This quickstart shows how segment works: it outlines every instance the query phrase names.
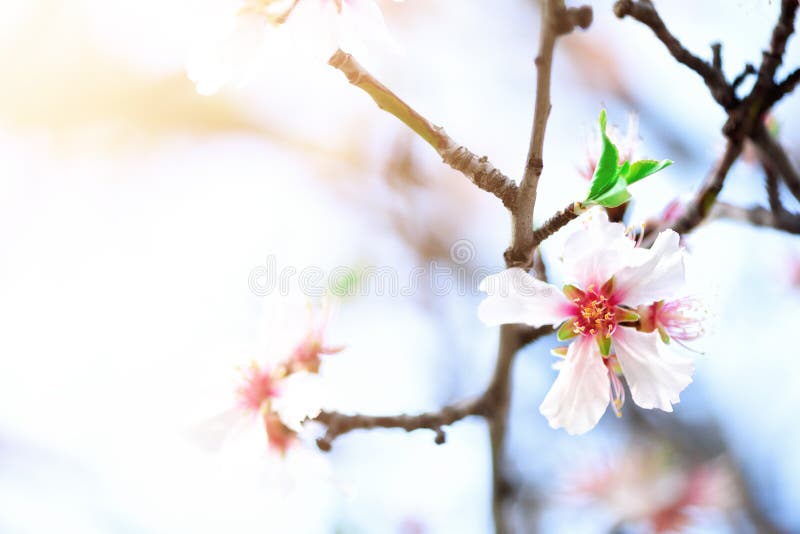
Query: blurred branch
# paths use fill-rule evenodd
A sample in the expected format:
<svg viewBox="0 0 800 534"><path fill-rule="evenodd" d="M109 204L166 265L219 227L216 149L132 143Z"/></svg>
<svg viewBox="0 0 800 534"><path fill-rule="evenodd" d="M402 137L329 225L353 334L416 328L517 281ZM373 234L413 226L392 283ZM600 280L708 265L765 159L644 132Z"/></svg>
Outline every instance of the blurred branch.
<svg viewBox="0 0 800 534"><path fill-rule="evenodd" d="M780 16L773 29L769 50L764 52L762 62L757 72L758 78L749 95L740 100L734 90L753 69L749 64L732 84L728 83L721 71L721 44L713 45L714 64L710 64L689 52L668 29L650 0L618 0L614 6L614 12L620 18L630 16L649 27L677 61L685 65L702 77L713 97L728 113L728 118L722 130L728 141L725 152L715 169L697 191L683 215L671 225L660 225L648 231L644 244L651 243L657 233L666 227L671 227L679 233L685 233L694 229L710 214L731 167L742 152L744 140L749 137L761 151L763 163L783 177L793 194L800 200L800 178L782 148L768 133L763 124L763 117L785 92L779 89L787 80L777 85L774 79L775 72L782 62L787 40L794 30L794 21L798 6L797 0L782 0ZM768 221L759 210L745 214L736 214L753 223L766 223L775 228L791 230L794 222L784 220L780 213L775 213Z"/></svg>
<svg viewBox="0 0 800 534"><path fill-rule="evenodd" d="M690 53L667 29L650 0L618 0L613 8L618 17L630 16L648 26L664 44L675 59L699 74L707 85L713 98L728 112L728 119L722 131L728 140L725 152L715 170L700 187L684 213L672 226L679 233L689 232L708 216L733 219L764 227L768 227L795 233L800 233L800 217L784 210L780 202L776 174L781 175L794 195L800 200L800 177L782 147L768 132L762 120L773 105L792 90L800 80L800 75L796 70L780 83L774 81L775 73L782 62L787 40L793 32L798 4L797 0L782 0L779 18L774 27L768 51L764 52L762 62L757 72L750 64L729 85L721 72L721 45L714 46L714 65L709 64ZM716 201L729 170L742 152L743 144L748 137L759 149L762 162L765 167L770 210L761 207L743 208ZM671 420L669 425L655 425L637 410L633 410L634 416L629 418L630 425L650 427L650 431L680 446L684 455L691 458L696 454L697 443L687 444L687 439L693 440L698 435L711 436L717 444L711 449L700 448L702 453L712 450L714 454L728 449L719 429L705 429L701 435L678 420ZM781 532L764 511L748 486L740 467L736 466L748 516L758 532ZM758 78L749 94L741 100L734 92L749 74L757 74ZM646 241L650 242L660 228L648 233Z"/></svg>
<svg viewBox="0 0 800 534"><path fill-rule="evenodd" d="M774 77L778 68L782 63L787 41L794 31L794 21L799 4L797 0L781 0L781 13L772 33L769 49L763 52L762 64L759 69L757 80L752 94L762 94L775 89Z"/></svg>
<svg viewBox="0 0 800 534"><path fill-rule="evenodd" d="M793 91L800 82L800 68L798 68L789 75L781 82L776 87L771 96L773 103L778 101L785 96Z"/></svg>
<svg viewBox="0 0 800 534"><path fill-rule="evenodd" d="M786 211L783 206L780 198L779 181L778 175L767 165L762 163L762 166L765 173L765 187L767 194L769 206L773 213L778 214L782 214Z"/></svg>
<svg viewBox="0 0 800 534"><path fill-rule="evenodd" d="M701 76L717 102L727 109L735 103L736 97L720 70L690 52L681 43L668 29L650 0L618 0L614 6L614 13L620 18L630 16L650 28L659 40L663 43L674 58Z"/></svg>
<svg viewBox="0 0 800 534"><path fill-rule="evenodd" d="M734 91L742 84L749 75L757 74L757 71L753 65L748 62L745 67L741 73L732 81L731 85Z"/></svg>
<svg viewBox="0 0 800 534"><path fill-rule="evenodd" d="M713 219L721 218L744 222L760 227L772 228L794 234L800 234L800 216L786 212L778 214L768 209L758 206L747 208L721 202L717 202L710 216Z"/></svg>
<svg viewBox="0 0 800 534"><path fill-rule="evenodd" d="M450 138L441 127L436 126L419 114L367 71L350 55L340 49L329 59L329 64L343 73L351 84L366 92L380 108L396 117L409 127L435 149L447 164L464 175L480 188L498 197L507 208L511 209L514 204L518 189L515 183L493 166L485 156L479 157Z"/></svg>
<svg viewBox="0 0 800 534"><path fill-rule="evenodd" d="M671 226L675 231L682 234L689 232L702 222L709 214L724 184L725 179L730 169L742 151L742 144L729 140L725 151L714 172L708 177L687 207L685 213Z"/></svg>
<svg viewBox="0 0 800 534"><path fill-rule="evenodd" d="M756 130L751 138L758 149L763 164L774 172L782 176L784 182L795 198L800 200L800 175L790 160L788 155L779 142L772 137L763 125Z"/></svg>

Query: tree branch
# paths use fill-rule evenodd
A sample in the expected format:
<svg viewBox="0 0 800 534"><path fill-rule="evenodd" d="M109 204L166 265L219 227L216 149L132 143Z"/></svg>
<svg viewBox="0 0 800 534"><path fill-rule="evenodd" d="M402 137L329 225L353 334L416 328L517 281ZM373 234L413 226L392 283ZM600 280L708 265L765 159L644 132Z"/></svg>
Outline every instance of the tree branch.
<svg viewBox="0 0 800 534"><path fill-rule="evenodd" d="M777 102L794 90L800 82L800 67L790 74L774 88L769 97L769 106Z"/></svg>
<svg viewBox="0 0 800 534"><path fill-rule="evenodd" d="M550 95L551 72L555 43L558 36L571 32L577 26L588 28L592 19L592 7L566 8L563 0L543 0L539 46L535 63L537 69L535 102L531 136L525 168L515 203L511 210L512 220L512 242L504 254L507 267L518 266L528 269L533 264L534 246L533 215L538 184L544 166L543 151L546 127L551 108ZM505 504L511 488L506 480L504 463L507 421L511 395L510 371L515 355L528 341L519 325L503 325L500 330L500 338L494 376L486 394L490 394L491 415L488 419L493 471L493 502L492 506L495 534L504 534L509 531L505 519Z"/></svg>
<svg viewBox="0 0 800 534"><path fill-rule="evenodd" d="M485 156L479 157L449 137L443 129L431 123L402 100L361 66L353 56L340 49L329 59L329 64L343 73L351 84L366 92L381 109L395 116L421 137L437 151L445 163L463 174L480 188L498 197L509 210L513 206L517 196L517 185L492 165Z"/></svg>
<svg viewBox="0 0 800 534"><path fill-rule="evenodd" d="M800 175L790 160L788 155L779 142L772 137L764 126L760 125L751 135L751 139L759 151L759 155L762 162L767 168L780 175L783 179L788 188L796 199L800 200Z"/></svg>
<svg viewBox="0 0 800 534"><path fill-rule="evenodd" d="M714 172L711 173L689 203L684 212L675 222L646 231L646 236L643 242L645 246L650 245L661 230L671 228L679 234L688 233L700 224L710 213L730 169L742 150L742 144L729 139L726 149Z"/></svg>
<svg viewBox="0 0 800 534"><path fill-rule="evenodd" d="M787 40L794 30L794 20L798 7L797 0L782 0L780 16L773 29L769 50L764 52L762 63L757 72L758 78L749 95L741 101L736 97L735 90L748 74L755 72L750 64L729 86L721 71L721 50L714 45L714 64L709 64L690 53L666 27L651 0L618 0L613 9L619 18L630 16L649 27L664 44L675 59L700 75L710 90L713 98L728 112L728 119L722 131L729 140L725 153L715 170L701 187L683 214L671 227L679 233L689 232L702 222L710 213L730 168L741 153L744 139L748 136L760 150L764 164L782 176L795 197L800 199L800 177L780 145L768 134L761 119L771 106L792 89L796 83L793 73L779 85L775 85L774 76L782 61ZM644 244L651 244L657 232L650 230ZM786 220L776 222L783 226L793 227ZM755 221L764 221L760 213L753 216Z"/></svg>
<svg viewBox="0 0 800 534"><path fill-rule="evenodd" d="M733 107L737 101L735 94L725 79L720 69L692 54L668 29L650 0L618 0L614 6L614 12L618 18L630 16L649 27L660 41L665 45L670 53L679 63L683 64L701 76L716 101L726 109Z"/></svg>
<svg viewBox="0 0 800 534"><path fill-rule="evenodd" d="M538 247L541 243L559 230L568 223L578 217L585 209L581 202L574 202L569 205L555 214L538 228L534 231L533 244L534 248Z"/></svg>
<svg viewBox="0 0 800 534"><path fill-rule="evenodd" d="M757 71L753 65L748 62L745 67L741 73L735 77L731 84L732 89L735 91L745 80L749 75L757 74Z"/></svg>
<svg viewBox="0 0 800 534"><path fill-rule="evenodd" d="M498 365L489 384L482 394L474 398L454 403L435 411L412 415L406 414L382 416L357 414L345 414L333 411L323 411L312 419L326 426L326 434L317 440L317 445L321 450L330 451L333 442L337 437L355 430L362 430L378 428L398 428L408 432L421 429L433 430L436 434L436 444L445 443L445 435L442 427L447 426L470 416L477 416L495 418L499 409L498 396L502 393L503 385L502 379L510 364L510 358L504 358L502 365ZM514 337L520 348L525 345L553 332L553 327L530 328L519 325L508 325L513 327Z"/></svg>
<svg viewBox="0 0 800 534"><path fill-rule="evenodd" d="M588 5L577 8L566 8L563 0L546 0L543 4L539 48L535 63L537 71L535 101L531 135L526 163L515 206L512 212L512 244L506 254L506 264L529 268L531 264L534 242L532 223L538 183L544 167L543 150L546 127L551 108L550 93L550 86L553 54L556 40L559 36L570 32L577 26L587 28L592 22L592 10Z"/></svg>
<svg viewBox="0 0 800 534"><path fill-rule="evenodd" d="M329 451L332 445L332 441L339 436L358 429L389 428L399 428L408 432L420 429L429 429L436 432L436 443L441 444L445 442L445 435L442 427L452 424L469 416L484 416L486 412L486 398L485 394L473 399L446 406L437 411L413 415L376 416L355 414L349 415L336 412L321 412L314 420L326 425L327 429L326 434L322 437L317 439L317 445L321 450Z"/></svg>
<svg viewBox="0 0 800 534"><path fill-rule="evenodd" d="M757 206L746 208L729 204L728 203L718 202L714 207L710 215L710 219L726 219L748 223L758 227L771 228L794 234L800 234L800 217L794 214L787 212L776 213L763 207Z"/></svg>
<svg viewBox="0 0 800 534"><path fill-rule="evenodd" d="M779 176L770 167L762 162L762 166L765 174L765 187L767 194L770 209L774 214L778 215L782 214L786 211L781 201L779 186Z"/></svg>
<svg viewBox="0 0 800 534"><path fill-rule="evenodd" d="M764 93L774 86L774 76L779 66L781 65L787 42L794 30L794 21L798 6L798 0L782 0L781 5L781 13L772 33L769 50L763 52L763 56L762 63L758 72L758 78L753 93Z"/></svg>

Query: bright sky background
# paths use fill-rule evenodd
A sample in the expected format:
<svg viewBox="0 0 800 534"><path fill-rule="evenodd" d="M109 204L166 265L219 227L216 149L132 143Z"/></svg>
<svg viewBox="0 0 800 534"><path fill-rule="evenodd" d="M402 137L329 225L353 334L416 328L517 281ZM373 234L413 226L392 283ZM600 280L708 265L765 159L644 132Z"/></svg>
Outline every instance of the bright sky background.
<svg viewBox="0 0 800 534"><path fill-rule="evenodd" d="M211 1L40 1L2 4L0 49L0 341L0 529L4 532L282 532L288 523L295 532L488 532L491 523L488 444L482 422L469 420L450 428L446 446L435 446L431 433L378 431L341 437L329 456L310 451L281 465L240 454L215 454L200 449L190 436L193 426L227 408L216 403L222 370L251 357L262 337L264 300L248 289L248 274L272 256L280 267L393 266L402 276L431 260L419 244L428 238L445 257L451 244L465 238L476 247L470 266L499 269L509 237L505 212L496 201L441 165L436 155L333 70L284 49L271 50L259 75L247 87L201 98L184 75L185 60L210 25ZM675 416L688 419L715 418L773 513L789 527L800 527L800 455L798 344L792 335L800 318L800 288L790 286L790 266L800 255L798 238L716 221L687 238L697 278L715 296L715 327ZM636 188L632 222L657 214L671 199L692 191L721 151L723 116L698 78L669 59L661 44L633 20L617 21L608 1L597 1L592 29L559 43L537 220L581 195L586 185L576 170L584 164L586 135L604 104L613 122L624 127L628 111L639 111L643 156L675 159L675 166ZM382 3L399 51L375 50L363 62L386 84L448 133L514 177L523 169L532 111L538 9L531 0L406 0L405 4ZM331 335L349 348L325 363L335 408L382 414L431 409L482 390L493 365L497 331L478 323L478 292L437 296L423 288L408 297L367 296L344 300ZM510 452L522 479L553 488L572 466L603 451L622 452L620 426L608 413L596 430L578 439L550 429L536 409L554 377L548 339L522 352L516 364ZM659 1L662 17L690 49L708 58L710 41L721 40L728 76L760 58L778 9L777 0ZM745 205L765 201L759 169L738 163L722 198ZM580 517L556 507L544 514L543 531L603 532L602 512ZM387 186L393 156L406 145L426 186L401 193ZM797 157L800 134L796 94L776 108L783 141ZM545 247L548 267L557 281L560 234ZM785 64L800 65L800 45L791 40ZM633 99L619 98L612 69ZM295 480L287 498L274 480ZM412 242L397 230L398 216Z"/></svg>

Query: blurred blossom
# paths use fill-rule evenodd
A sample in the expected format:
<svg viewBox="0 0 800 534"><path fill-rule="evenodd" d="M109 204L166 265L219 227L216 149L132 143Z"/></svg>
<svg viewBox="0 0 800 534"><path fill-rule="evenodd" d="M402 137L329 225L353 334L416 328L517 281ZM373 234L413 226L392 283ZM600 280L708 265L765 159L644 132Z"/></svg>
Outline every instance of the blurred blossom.
<svg viewBox="0 0 800 534"><path fill-rule="evenodd" d="M688 467L677 464L667 450L649 447L633 447L593 461L590 467L566 475L568 482L565 497L582 501L593 506L600 506L610 511L615 522L620 525L642 527L648 532L683 532L694 522L710 512L726 510L736 506L738 499L734 476L727 461L721 457L697 466Z"/></svg>
<svg viewBox="0 0 800 534"><path fill-rule="evenodd" d="M610 139L617 147L619 151L619 159L620 163L633 160L638 154L641 143L641 139L638 132L638 115L631 112L628 116L628 123L626 133L623 135L621 131L613 125L608 127L606 132ZM586 141L586 163L579 171L582 177L588 180L592 179L599 159L602 151L602 137L598 126L594 125Z"/></svg>
<svg viewBox="0 0 800 534"><path fill-rule="evenodd" d="M521 269L511 269L486 278L480 286L489 295L480 305L479 316L487 325L522 323L533 326L558 325L559 340L574 339L568 347L561 347L556 353L564 358L557 366L559 375L539 408L552 428L564 428L569 434L582 434L595 426L611 402L619 417L625 394L617 375L625 375L633 401L642 408L672 412L672 405L679 402L679 394L692 380L694 365L691 359L664 349L671 332L686 338L701 332L682 300L687 292L683 250L679 245L679 235L670 229L661 232L650 250L637 247L622 224L609 222L604 210L593 210L578 221L584 225L572 234L565 243L563 258L568 284L562 289L534 278Z"/></svg>
<svg viewBox="0 0 800 534"><path fill-rule="evenodd" d="M232 406L207 422L196 433L209 448L221 448L229 438L244 436L249 440L257 434L250 428L243 433L244 427L258 427L262 437L257 439L271 451L284 455L291 448L302 441L302 437L312 438L313 429L306 429L304 424L319 413L325 400L324 380L319 374L322 355L339 352L344 347L329 347L324 340L330 316L331 305L325 299L318 306L306 298L293 295L289 297L277 297L266 299L262 340L263 350L260 358L254 359L246 366L238 368L239 375L232 388Z"/></svg>
<svg viewBox="0 0 800 534"><path fill-rule="evenodd" d="M790 281L791 285L795 288L800 289L800 257L795 257L790 260L789 273L790 271Z"/></svg>
<svg viewBox="0 0 800 534"><path fill-rule="evenodd" d="M261 61L265 59L264 47L271 45L298 50L314 58L326 61L338 48L361 55L368 43L393 46L381 12L374 0L239 0L230 2L228 12L221 24L222 31L196 52L187 65L188 77L196 83L198 93L212 95L228 83L238 86L245 84L255 74ZM279 31L286 34L283 41L267 39L278 35Z"/></svg>

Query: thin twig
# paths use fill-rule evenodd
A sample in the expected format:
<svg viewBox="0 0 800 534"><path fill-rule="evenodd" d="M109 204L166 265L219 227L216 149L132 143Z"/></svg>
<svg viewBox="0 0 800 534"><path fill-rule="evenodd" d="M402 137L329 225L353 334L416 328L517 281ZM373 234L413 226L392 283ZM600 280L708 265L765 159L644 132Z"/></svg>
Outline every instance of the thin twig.
<svg viewBox="0 0 800 534"><path fill-rule="evenodd" d="M758 206L747 208L717 201L710 215L710 219L725 219L748 223L754 226L774 229L793 234L800 234L800 216L786 212L776 213L768 209Z"/></svg>
<svg viewBox="0 0 800 534"><path fill-rule="evenodd" d="M779 215L783 214L786 211L783 205L780 197L779 178L777 174L770 166L765 164L762 161L762 167L765 174L765 188L767 193L768 201L771 210L774 214Z"/></svg>
<svg viewBox="0 0 800 534"><path fill-rule="evenodd" d="M794 20L798 7L796 0L782 0L781 14L774 27L769 48L758 71L758 78L749 95L741 101L735 96L735 89L753 68L749 66L732 84L728 84L721 72L716 66L718 54L715 48L715 65L705 62L688 51L668 29L650 0L618 0L613 8L619 18L630 16L649 27L667 48L674 58L700 75L704 80L714 99L728 111L728 120L722 130L729 140L725 153L716 168L698 190L682 216L670 226L679 233L690 232L710 214L731 167L741 153L744 139L748 136L760 150L763 161L781 175L794 195L800 200L800 177L780 145L767 133L761 119L775 101L770 96L778 91L774 76L777 67L781 64L787 40L793 31ZM651 243L660 226L647 232L645 244Z"/></svg>
<svg viewBox="0 0 800 534"><path fill-rule="evenodd" d="M784 80L779 83L771 93L769 99L769 105L773 104L792 92L800 82L800 67L786 77Z"/></svg>
<svg viewBox="0 0 800 534"><path fill-rule="evenodd" d="M673 223L654 228L648 229L644 241L645 246L651 244L660 230L671 228L680 234L688 233L700 224L710 213L730 169L742 150L742 144L729 140L725 151L715 170L707 178L687 206L683 214Z"/></svg>
<svg viewBox="0 0 800 534"><path fill-rule="evenodd" d="M592 22L592 12L591 7L565 8L563 0L548 0L543 3L539 48L535 63L537 71L535 101L531 135L524 173L519 188L518 197L512 215L512 244L506 253L507 264L526 268L530 267L534 248L532 223L538 185L544 166L543 149L547 123L551 109L550 92L552 61L556 39L561 35L571 32L576 26L587 28Z"/></svg>
<svg viewBox="0 0 800 534"><path fill-rule="evenodd" d="M353 56L340 49L329 59L329 64L343 73L351 84L366 92L380 108L398 118L435 149L446 163L463 174L480 188L498 197L509 210L517 199L517 185L492 165L485 156L479 157L447 135L443 128L434 125L407 104L360 65Z"/></svg>
<svg viewBox="0 0 800 534"><path fill-rule="evenodd" d="M484 394L476 398L447 406L436 411L413 415L376 416L357 414L349 415L336 412L322 412L313 419L326 425L327 429L325 435L317 440L317 444L321 450L329 451L332 445L332 441L343 434L359 429L387 428L395 428L402 429L408 432L420 429L429 429L436 432L436 444L442 444L445 440L445 435L442 427L452 424L469 416L485 416L486 403Z"/></svg>
<svg viewBox="0 0 800 534"><path fill-rule="evenodd" d="M715 70L722 72L722 44L718 42L711 44L712 54L712 65Z"/></svg>
<svg viewBox="0 0 800 534"><path fill-rule="evenodd" d="M583 205L579 202L575 202L570 204L566 207L555 214L538 228L534 232L534 248L538 247L542 242L551 236L571 221L578 217L584 209Z"/></svg>
<svg viewBox="0 0 800 534"><path fill-rule="evenodd" d="M657 37L665 45L672 56L679 62L685 65L701 76L716 101L726 109L731 108L736 102L736 97L720 70L690 52L681 43L667 28L654 6L649 0L618 0L614 6L614 13L620 18L630 16L649 27Z"/></svg>
<svg viewBox="0 0 800 534"><path fill-rule="evenodd" d="M749 63L747 63L743 71L738 75L734 79L731 84L734 91L742 84L749 75L757 74L757 71L753 65Z"/></svg>
<svg viewBox="0 0 800 534"><path fill-rule="evenodd" d="M763 56L762 63L759 69L757 80L753 91L757 93L763 93L774 87L774 77L776 72L782 61L788 39L794 31L794 21L798 8L798 0L782 0L781 5L781 12L778 20L773 29L769 49L763 52Z"/></svg>
<svg viewBox="0 0 800 534"><path fill-rule="evenodd" d="M772 137L764 126L760 125L751 136L751 139L759 151L760 158L764 165L781 176L790 191L796 199L800 200L800 174L790 160L788 155L782 146L776 139Z"/></svg>
<svg viewBox="0 0 800 534"><path fill-rule="evenodd" d="M474 398L450 404L438 410L419 414L405 414L381 416L358 414L345 414L333 411L323 411L311 420L324 424L326 428L326 434L316 442L319 448L326 451L330 450L333 442L337 437L355 430L382 428L398 428L408 432L421 429L426 429L436 431L436 443L441 444L445 442L443 426L447 426L470 416L479 416L489 418L496 417L498 407L497 400L502 388L502 373L496 369L489 384L482 394ZM531 328L520 325L513 325L515 343L521 347L553 332L552 327ZM510 361L502 365L510 365Z"/></svg>

